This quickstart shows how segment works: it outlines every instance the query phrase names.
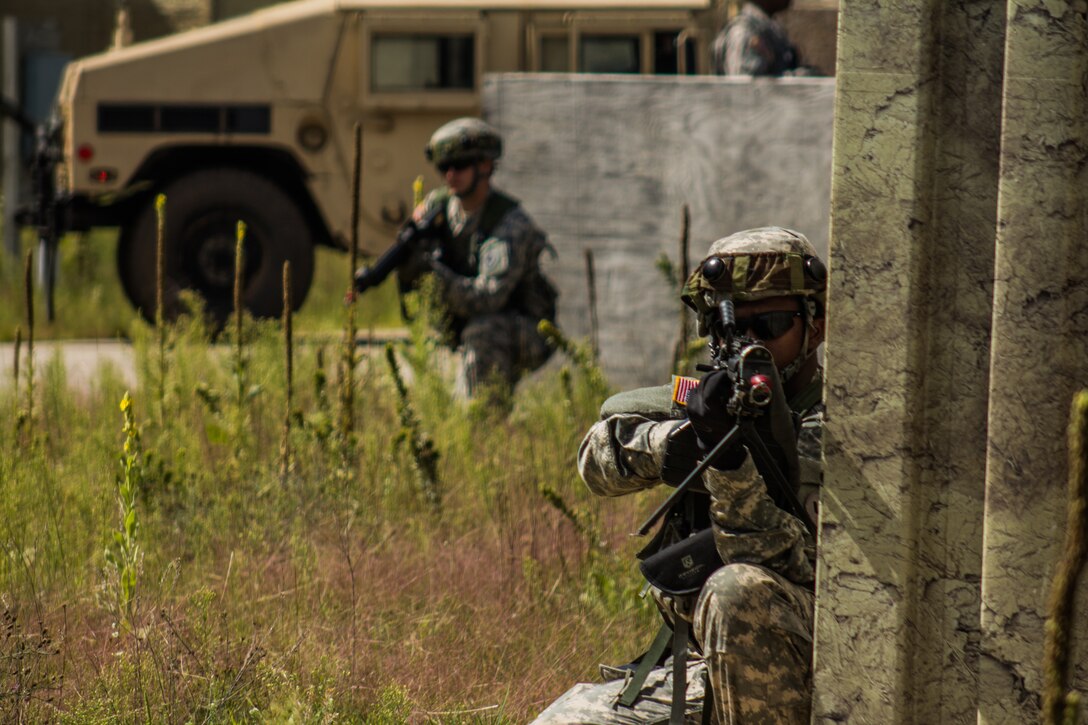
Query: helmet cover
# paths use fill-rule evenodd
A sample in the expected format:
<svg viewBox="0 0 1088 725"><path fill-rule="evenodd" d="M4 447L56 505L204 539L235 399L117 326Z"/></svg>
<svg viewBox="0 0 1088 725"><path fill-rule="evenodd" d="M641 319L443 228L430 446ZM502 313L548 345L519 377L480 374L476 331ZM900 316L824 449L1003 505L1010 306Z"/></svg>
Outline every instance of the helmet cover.
<svg viewBox="0 0 1088 725"><path fill-rule="evenodd" d="M472 162L487 159L495 160L502 156L502 139L497 130L489 124L478 118L464 117L448 122L435 131L425 149L425 156L428 161L436 165L468 161Z"/></svg>

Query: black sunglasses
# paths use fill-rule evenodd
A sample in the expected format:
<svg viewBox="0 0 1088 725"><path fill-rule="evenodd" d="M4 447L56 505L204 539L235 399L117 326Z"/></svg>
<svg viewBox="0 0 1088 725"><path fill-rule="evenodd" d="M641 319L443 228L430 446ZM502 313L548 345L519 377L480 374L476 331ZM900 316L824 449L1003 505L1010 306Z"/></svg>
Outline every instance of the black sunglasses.
<svg viewBox="0 0 1088 725"><path fill-rule="evenodd" d="M737 318L734 325L735 333L741 336L747 336L750 330L757 339L764 341L773 340L787 333L793 326L795 318L802 316L800 311L772 311L752 315L742 318Z"/></svg>
<svg viewBox="0 0 1088 725"><path fill-rule="evenodd" d="M456 160L458 161L443 162L436 164L436 167L439 172L443 174L450 170L461 171L473 165L476 162L469 160Z"/></svg>

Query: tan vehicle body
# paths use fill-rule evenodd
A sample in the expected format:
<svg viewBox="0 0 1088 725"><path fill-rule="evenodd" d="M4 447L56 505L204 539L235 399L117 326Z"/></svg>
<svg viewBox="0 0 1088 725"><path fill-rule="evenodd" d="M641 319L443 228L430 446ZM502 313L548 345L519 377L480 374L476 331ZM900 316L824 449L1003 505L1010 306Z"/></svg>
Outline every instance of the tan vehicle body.
<svg viewBox="0 0 1088 725"><path fill-rule="evenodd" d="M59 194L73 200L70 229L109 223L123 228L122 256L155 243L135 220L148 209L157 191L180 188L186 177L205 168L245 168L275 184L301 213L307 228L298 245L320 244L343 247L349 243L352 140L354 124L362 124L363 148L360 242L365 252L381 253L409 212L412 180L425 173L428 187L438 182L426 166L422 151L433 129L455 117L480 114L482 76L487 72L544 71L708 72L709 44L722 18L714 0L654 0L633 5L607 0L450 0L431 3L384 0L299 0L203 28L89 57L70 65L59 96L59 113L63 126L63 160L58 169ZM138 306L147 299L132 292L142 275L154 275L142 262L121 265L126 287ZM309 287L309 278L296 292L296 305Z"/></svg>

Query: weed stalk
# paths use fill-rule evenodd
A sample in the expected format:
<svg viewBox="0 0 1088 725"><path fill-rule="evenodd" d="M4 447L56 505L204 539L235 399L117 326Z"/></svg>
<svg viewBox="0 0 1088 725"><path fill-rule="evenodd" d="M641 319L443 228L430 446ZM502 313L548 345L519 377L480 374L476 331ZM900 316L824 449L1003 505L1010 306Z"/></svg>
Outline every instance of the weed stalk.
<svg viewBox="0 0 1088 725"><path fill-rule="evenodd" d="M13 365L13 379L15 394L14 400L16 409L18 408L18 394L20 378L19 376L20 368L20 360L22 340L22 326L16 326L14 342Z"/></svg>
<svg viewBox="0 0 1088 725"><path fill-rule="evenodd" d="M541 484L538 489L543 498L572 524L576 530L585 540L591 552L603 548L600 535L596 532L596 526L591 517L569 505L563 497L554 488L547 484Z"/></svg>
<svg viewBox="0 0 1088 725"><path fill-rule="evenodd" d="M567 355L593 388L595 392L604 393L608 388L607 383L591 349L587 349L587 346L578 344L566 337L554 324L547 320L541 320L538 325L538 332L554 347Z"/></svg>
<svg viewBox="0 0 1088 725"><path fill-rule="evenodd" d="M245 222L238 220L236 230L236 240L233 295L234 303L234 320L235 324L233 365L236 388L235 433L236 453L240 454L243 428L245 422L246 392L246 365L244 353L243 326L244 311L243 306L244 246L246 230Z"/></svg>
<svg viewBox="0 0 1088 725"><path fill-rule="evenodd" d="M158 346L158 407L160 428L166 421L165 404L166 376L167 365L166 360L166 335L164 311L164 264L165 212L166 198L165 194L157 194L155 202L157 225L156 254L156 300L155 323Z"/></svg>
<svg viewBox="0 0 1088 725"><path fill-rule="evenodd" d="M424 186L424 177L420 175L413 180L412 188L413 190L413 208L418 207L424 201L424 194L423 190Z"/></svg>
<svg viewBox="0 0 1088 725"><path fill-rule="evenodd" d="M28 429L32 429L34 394L34 316L33 293L33 252L28 250L25 256L24 273L25 307L28 332L27 341L27 371L26 375L27 383L27 401L24 413Z"/></svg>
<svg viewBox="0 0 1088 725"><path fill-rule="evenodd" d="M283 267L283 277L282 281L283 293L283 326L285 350L285 404L280 466L281 482L285 483L290 467L291 452L290 447L290 437L293 400L293 339L292 316L291 281L291 269L289 261L285 261Z"/></svg>
<svg viewBox="0 0 1088 725"><path fill-rule="evenodd" d="M410 397L399 368L392 343L387 343L385 350L386 359L397 393L397 407L401 428L398 438L407 444L419 478L419 484L426 500L436 512L440 512L441 504L441 494L437 472L438 453L431 438L424 432L411 404Z"/></svg>
<svg viewBox="0 0 1088 725"><path fill-rule="evenodd" d="M1071 718L1076 721L1080 697L1069 691L1071 647L1074 630L1077 586L1088 556L1088 388L1076 394L1073 399L1068 431L1069 469L1067 520L1064 551L1052 584L1048 619L1045 625L1043 721L1047 725L1062 725Z"/></svg>
<svg viewBox="0 0 1088 725"><path fill-rule="evenodd" d="M119 507L120 521L118 528L112 532L112 542L105 552L106 561L113 567L117 575L117 601L120 623L131 631L135 631L135 599L141 551L138 541L139 525L136 503L137 495L142 482L141 434L134 415L132 399L127 391L119 404L123 417L123 431L125 435L116 490Z"/></svg>
<svg viewBox="0 0 1088 725"><path fill-rule="evenodd" d="M584 252L588 294L588 303L590 326L590 347L594 360L599 359L599 328L597 310L597 292L596 288L594 258L592 250L587 248Z"/></svg>
<svg viewBox="0 0 1088 725"><path fill-rule="evenodd" d="M345 446L354 429L354 376L356 365L356 327L355 304L348 304L342 355L342 374L340 378L340 400L341 408L340 433ZM351 209L351 225L349 283L349 290L353 289L355 271L358 265L358 236L361 184L361 168L362 144L361 125L357 123L354 128L353 167Z"/></svg>

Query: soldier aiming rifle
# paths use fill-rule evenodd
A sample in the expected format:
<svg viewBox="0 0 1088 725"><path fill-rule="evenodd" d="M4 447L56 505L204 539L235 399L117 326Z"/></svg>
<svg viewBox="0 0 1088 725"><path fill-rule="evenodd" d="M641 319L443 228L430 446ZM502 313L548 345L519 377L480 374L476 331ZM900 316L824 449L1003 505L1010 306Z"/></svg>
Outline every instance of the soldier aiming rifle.
<svg viewBox="0 0 1088 725"><path fill-rule="evenodd" d="M433 273L437 282L439 299L446 317L447 342L463 354L457 389L470 397L487 381L510 391L524 373L540 368L553 351L536 329L541 320L555 321L557 291L541 271L539 257L545 249L552 250L545 236L515 199L495 189L490 181L502 152L502 139L495 129L480 119L462 118L447 123L434 132L424 153L443 178L446 186L429 194L398 234L395 244L371 267L362 267L355 275L356 295L380 283L395 269L401 294L416 287L424 274Z"/></svg>
<svg viewBox="0 0 1088 725"><path fill-rule="evenodd" d="M636 663L618 668L602 667L607 683L575 686L537 717L535 725L716 722L722 725L809 722L817 502L820 482L821 372L815 352L823 340L827 270L804 235L779 227L746 230L716 241L687 283L682 299L697 312L700 335L708 335L713 362L702 379L674 378L673 384L618 394L603 403L600 420L587 433L579 452L579 472L595 494L622 495L665 483L679 488L643 527L643 534L661 517L661 529L638 556L665 623L652 646Z"/></svg>

